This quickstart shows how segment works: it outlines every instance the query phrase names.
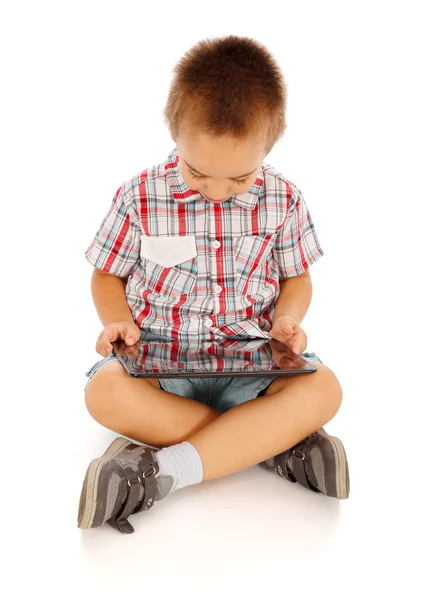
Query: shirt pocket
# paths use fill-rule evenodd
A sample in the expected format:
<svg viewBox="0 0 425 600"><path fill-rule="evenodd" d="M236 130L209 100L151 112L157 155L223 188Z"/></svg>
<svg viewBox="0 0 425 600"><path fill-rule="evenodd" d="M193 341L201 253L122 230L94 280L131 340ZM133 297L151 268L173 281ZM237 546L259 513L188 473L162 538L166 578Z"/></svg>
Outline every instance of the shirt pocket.
<svg viewBox="0 0 425 600"><path fill-rule="evenodd" d="M276 233L267 235L249 235L238 238L235 241L234 259L237 291L240 295L254 294L260 290L267 281L269 272L268 263Z"/></svg>
<svg viewBox="0 0 425 600"><path fill-rule="evenodd" d="M148 288L166 296L179 296L183 294L189 294L196 291L197 271L197 249L195 236L142 236L140 252L142 270L144 275L144 282Z"/></svg>

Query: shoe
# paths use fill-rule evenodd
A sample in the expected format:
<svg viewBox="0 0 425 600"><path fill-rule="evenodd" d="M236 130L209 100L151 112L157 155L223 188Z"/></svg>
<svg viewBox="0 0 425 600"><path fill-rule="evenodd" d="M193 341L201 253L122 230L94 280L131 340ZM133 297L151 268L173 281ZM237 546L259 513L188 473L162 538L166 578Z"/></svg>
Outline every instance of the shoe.
<svg viewBox="0 0 425 600"><path fill-rule="evenodd" d="M106 523L124 534L134 533L134 529L127 519L129 515L152 508L156 500L160 500L166 496L172 487L173 479L169 476L156 476L159 469L155 450L150 447L136 444L120 436L110 445L102 456L91 461L86 473L81 492L78 515L78 528L83 529L98 527Z"/></svg>
<svg viewBox="0 0 425 600"><path fill-rule="evenodd" d="M266 461L266 465L273 468L279 475L294 483L298 483L315 492L340 499L347 499L350 491L349 472L345 450L341 441L337 437L329 436L325 430L321 428L288 450Z"/></svg>

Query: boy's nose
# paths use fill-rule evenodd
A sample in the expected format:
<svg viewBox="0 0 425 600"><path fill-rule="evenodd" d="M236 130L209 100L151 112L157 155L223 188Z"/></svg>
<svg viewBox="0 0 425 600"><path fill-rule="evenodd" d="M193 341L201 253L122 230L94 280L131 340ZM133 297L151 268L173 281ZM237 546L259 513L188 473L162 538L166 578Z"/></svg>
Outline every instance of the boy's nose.
<svg viewBox="0 0 425 600"><path fill-rule="evenodd" d="M227 189L207 189L209 190L205 190L204 194L207 199L216 201L220 201L228 199L231 195Z"/></svg>

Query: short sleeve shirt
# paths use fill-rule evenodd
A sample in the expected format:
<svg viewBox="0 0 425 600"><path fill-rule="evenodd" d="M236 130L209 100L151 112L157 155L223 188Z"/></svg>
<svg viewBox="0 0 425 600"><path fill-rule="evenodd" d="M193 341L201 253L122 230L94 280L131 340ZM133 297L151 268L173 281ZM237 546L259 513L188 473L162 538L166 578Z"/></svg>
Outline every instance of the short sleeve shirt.
<svg viewBox="0 0 425 600"><path fill-rule="evenodd" d="M183 180L180 169L178 151L174 148L166 162L152 167L136 175L122 184L115 193L109 210L86 252L86 258L96 268L126 279L126 297L135 322L144 331L173 339L184 339L193 336L207 340L239 336L250 338L268 338L275 305L280 290L279 280L302 274L323 254L310 214L300 190L271 166L263 163L254 184L248 192L233 196L220 204L209 202L197 191L190 189Z"/></svg>

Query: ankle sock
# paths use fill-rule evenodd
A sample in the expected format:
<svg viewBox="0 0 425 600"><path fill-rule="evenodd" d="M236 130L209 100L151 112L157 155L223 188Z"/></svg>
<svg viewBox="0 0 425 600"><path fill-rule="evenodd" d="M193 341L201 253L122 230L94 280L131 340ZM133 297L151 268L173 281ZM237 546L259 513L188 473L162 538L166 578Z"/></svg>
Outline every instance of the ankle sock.
<svg viewBox="0 0 425 600"><path fill-rule="evenodd" d="M156 452L156 456L159 466L158 476L166 475L171 476L173 480L173 484L170 490L172 492L178 489L201 482L203 478L203 468L201 459L196 449L188 442L184 442L160 450Z"/></svg>

